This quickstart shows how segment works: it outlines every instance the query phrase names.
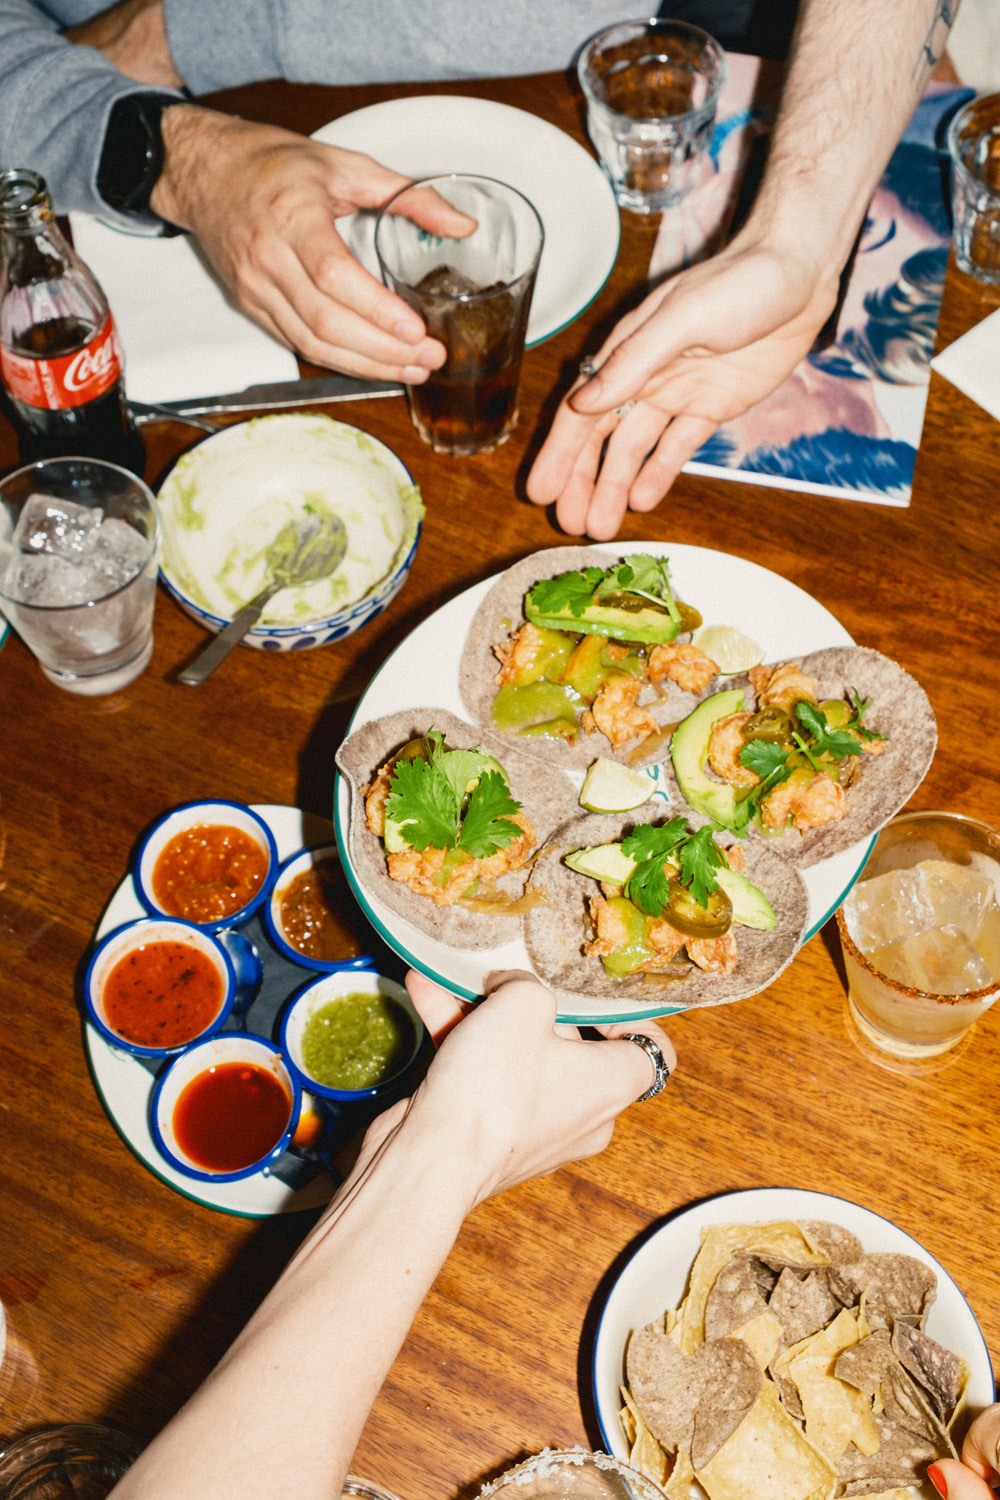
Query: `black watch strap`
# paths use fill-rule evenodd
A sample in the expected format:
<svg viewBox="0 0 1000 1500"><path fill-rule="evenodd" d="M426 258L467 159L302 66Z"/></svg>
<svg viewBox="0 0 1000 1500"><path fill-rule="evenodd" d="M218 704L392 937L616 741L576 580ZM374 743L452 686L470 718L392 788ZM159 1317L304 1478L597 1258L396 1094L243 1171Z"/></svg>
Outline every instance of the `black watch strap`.
<svg viewBox="0 0 1000 1500"><path fill-rule="evenodd" d="M127 95L116 101L110 114L97 175L97 188L104 199L113 209L151 225L164 226L166 234L180 234L182 230L159 217L150 208L150 197L163 168L164 154L161 126L162 113L168 107L184 102L177 95L151 92Z"/></svg>

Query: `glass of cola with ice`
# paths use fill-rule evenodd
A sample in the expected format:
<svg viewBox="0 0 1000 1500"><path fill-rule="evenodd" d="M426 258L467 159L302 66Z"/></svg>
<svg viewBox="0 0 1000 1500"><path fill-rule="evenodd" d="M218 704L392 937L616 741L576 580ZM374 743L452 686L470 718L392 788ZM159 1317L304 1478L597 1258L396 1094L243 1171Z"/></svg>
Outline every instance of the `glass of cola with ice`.
<svg viewBox="0 0 1000 1500"><path fill-rule="evenodd" d="M149 663L161 524L155 499L144 483L128 470L101 460L71 457L47 460L23 467L0 481L0 609L34 655L49 681L72 692L91 695L115 692L139 676Z"/></svg>
<svg viewBox="0 0 1000 1500"><path fill-rule="evenodd" d="M420 436L437 451L460 456L488 452L507 439L516 424L518 387L531 299L544 238L542 223L532 204L517 190L493 179L466 174L451 174L428 179L401 191L380 210L375 229L375 246L384 282L420 314L430 336L445 344L447 361L422 384L407 387L412 421ZM419 210L420 196L434 193L474 219L477 226L463 239L443 239L430 233L408 215Z"/></svg>
<svg viewBox="0 0 1000 1500"><path fill-rule="evenodd" d="M1000 835L973 819L943 811L900 814L881 831L860 879L837 915L849 986L848 1002L852 1019L862 1038L882 1052L913 1063L935 1058L953 1048L1000 995Z"/></svg>

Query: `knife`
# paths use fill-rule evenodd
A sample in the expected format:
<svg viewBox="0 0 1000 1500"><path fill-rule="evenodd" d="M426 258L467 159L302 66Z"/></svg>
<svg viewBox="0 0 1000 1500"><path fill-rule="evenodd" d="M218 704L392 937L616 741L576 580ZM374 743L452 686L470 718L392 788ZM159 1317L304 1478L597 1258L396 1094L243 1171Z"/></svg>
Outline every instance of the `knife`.
<svg viewBox="0 0 1000 1500"><path fill-rule="evenodd" d="M223 414L251 410L310 405L317 402L340 401L368 397L398 396L404 393L404 385L387 381L335 374L329 376L255 385L238 392L152 404L130 401L129 406L137 422L174 417L182 421L185 416L207 413Z"/></svg>

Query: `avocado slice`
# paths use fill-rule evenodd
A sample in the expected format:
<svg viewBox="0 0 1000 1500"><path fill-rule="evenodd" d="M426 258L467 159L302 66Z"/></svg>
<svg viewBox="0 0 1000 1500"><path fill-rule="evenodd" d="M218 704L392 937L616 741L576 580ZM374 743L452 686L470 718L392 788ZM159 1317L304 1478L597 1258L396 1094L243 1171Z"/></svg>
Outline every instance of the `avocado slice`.
<svg viewBox="0 0 1000 1500"><path fill-rule="evenodd" d="M411 847L403 831L405 826L386 816L384 823L383 841L387 853L399 853ZM466 798L470 795L477 785L481 776L489 772L498 772L509 787L509 776L497 760L484 752L477 752L478 774L468 780L465 791Z"/></svg>
<svg viewBox="0 0 1000 1500"><path fill-rule="evenodd" d="M732 923L763 931L773 930L777 923L777 918L766 896L741 873L726 867L718 867L714 871L716 881L730 899L733 908Z"/></svg>
<svg viewBox="0 0 1000 1500"><path fill-rule="evenodd" d="M677 727L671 738L671 757L680 789L689 806L722 827L741 834L747 830L746 810L738 799L736 787L709 778L705 771L712 728L718 720L746 709L743 689L732 689L708 697Z"/></svg>
<svg viewBox="0 0 1000 1500"><path fill-rule="evenodd" d="M674 640L684 627L680 619L675 620L666 607L660 607L638 595L623 592L610 594L600 601L589 603L580 615L573 614L569 605L553 613L543 613L534 605L530 591L525 600L525 613L528 620L542 628L650 644L661 644Z"/></svg>
<svg viewBox="0 0 1000 1500"><path fill-rule="evenodd" d="M567 866L577 872L600 881L608 881L623 886L636 867L636 861L623 852L620 844L612 843L578 850L566 856L564 861Z"/></svg>

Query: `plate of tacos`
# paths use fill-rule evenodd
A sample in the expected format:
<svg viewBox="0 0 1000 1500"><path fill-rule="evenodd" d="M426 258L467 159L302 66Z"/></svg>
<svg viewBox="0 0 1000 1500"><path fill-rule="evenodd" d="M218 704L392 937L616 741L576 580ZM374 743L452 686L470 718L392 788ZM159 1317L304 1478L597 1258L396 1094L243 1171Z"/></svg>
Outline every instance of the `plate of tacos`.
<svg viewBox="0 0 1000 1500"><path fill-rule="evenodd" d="M829 610L784 578L743 559L706 549L653 542L546 549L466 591L422 623L383 665L362 697L339 755L334 817L349 879L368 917L404 960L470 999L493 969L529 966L557 991L560 1019L581 1023L647 1017L740 998L765 989L838 906L862 869L875 833L909 798L929 766L936 742L933 712L921 687L897 663L855 643Z"/></svg>

